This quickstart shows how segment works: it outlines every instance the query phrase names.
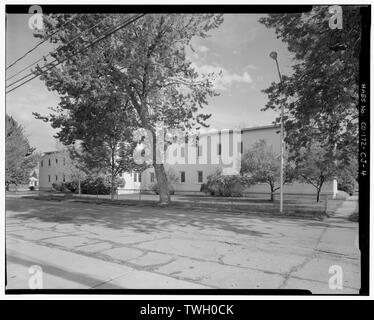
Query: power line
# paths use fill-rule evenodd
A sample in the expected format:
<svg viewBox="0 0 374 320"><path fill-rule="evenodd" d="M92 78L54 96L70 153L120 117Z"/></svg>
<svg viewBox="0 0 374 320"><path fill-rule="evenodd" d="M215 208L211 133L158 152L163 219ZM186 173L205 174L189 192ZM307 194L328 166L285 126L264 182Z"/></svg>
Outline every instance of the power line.
<svg viewBox="0 0 374 320"><path fill-rule="evenodd" d="M43 40L38 43L32 48L19 58L9 65L6 69L7 70L13 66L19 61L26 57L26 56L37 48L48 40L55 34L60 30L57 30L47 36L47 38ZM61 28L68 24L69 23L74 19L75 19L77 15L74 15L72 18L67 21L60 27L58 28Z"/></svg>
<svg viewBox="0 0 374 320"><path fill-rule="evenodd" d="M27 69L31 67L39 62L43 60L46 60L47 57L51 56L52 53L57 52L63 49L76 40L83 34L93 29L103 22L102 20L96 24L88 29L85 30L79 33L77 36L61 47L54 50L47 55L30 64L18 72L7 79L6 78L7 81L13 78ZM19 79L15 82L13 84L18 82L24 79L26 77L22 77L24 78ZM55 34L57 32L56 30Z"/></svg>
<svg viewBox="0 0 374 320"><path fill-rule="evenodd" d="M121 25L121 24L118 25L112 30L108 33L105 34L105 33L94 41L74 54L71 55L62 60L56 64L55 64L43 71L44 72L48 71L67 60L76 55L84 51L98 42L104 39L112 34L116 32L146 15L147 14L140 14L131 20ZM40 74L36 75L35 75L31 78L23 82L17 86L5 92L7 94L18 88L23 85L32 80L40 76ZM15 83L11 83L8 87L13 85ZM50 62L52 63L58 60L56 58L55 61ZM31 72L28 76L32 75L32 73Z"/></svg>
<svg viewBox="0 0 374 320"><path fill-rule="evenodd" d="M61 47L54 50L47 55L39 59L35 62L29 65L11 77L6 80L9 80L25 70L43 60L47 61L46 60L47 57L52 55L52 53L57 52L65 48L69 45L76 40L81 37L81 35L95 28L104 21L102 21L102 20L96 24L88 29L85 30L79 33L77 36ZM32 73L29 74L20 78L9 85L5 87L7 88L10 86L14 85L14 84L19 82L30 76ZM57 61L55 60L51 62L50 63Z"/></svg>

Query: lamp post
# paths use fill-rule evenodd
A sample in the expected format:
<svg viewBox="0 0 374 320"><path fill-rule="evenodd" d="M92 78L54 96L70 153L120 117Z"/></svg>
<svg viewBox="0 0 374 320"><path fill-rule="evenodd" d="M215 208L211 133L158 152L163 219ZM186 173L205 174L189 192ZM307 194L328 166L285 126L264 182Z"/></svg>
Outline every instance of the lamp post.
<svg viewBox="0 0 374 320"><path fill-rule="evenodd" d="M284 159L283 148L284 150L283 144L284 146L284 125L283 123L284 107L282 103L281 108L281 125L280 140L281 138L280 153L281 160L280 169L281 167L280 174L280 212L282 215L283 211L283 175ZM277 52L274 51L270 53L270 57L274 60L275 60L279 77L280 83L282 83L282 79L281 75L277 58Z"/></svg>

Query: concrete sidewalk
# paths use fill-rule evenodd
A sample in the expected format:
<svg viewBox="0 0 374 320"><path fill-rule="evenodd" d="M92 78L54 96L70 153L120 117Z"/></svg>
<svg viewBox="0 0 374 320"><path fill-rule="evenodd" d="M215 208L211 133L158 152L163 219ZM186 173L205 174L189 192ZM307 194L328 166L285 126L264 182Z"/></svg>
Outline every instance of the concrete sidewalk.
<svg viewBox="0 0 374 320"><path fill-rule="evenodd" d="M7 247L12 249L7 249L7 276L8 280L7 289L22 289L29 288L29 280L31 276L29 272L29 268L36 265L41 267L43 272L43 289L88 289L92 288L99 289L145 289L149 288L158 289L172 289L176 288L185 289L207 289L208 287L162 275L145 271L139 271L126 266L65 251L38 245L25 241L17 239L7 239Z"/></svg>

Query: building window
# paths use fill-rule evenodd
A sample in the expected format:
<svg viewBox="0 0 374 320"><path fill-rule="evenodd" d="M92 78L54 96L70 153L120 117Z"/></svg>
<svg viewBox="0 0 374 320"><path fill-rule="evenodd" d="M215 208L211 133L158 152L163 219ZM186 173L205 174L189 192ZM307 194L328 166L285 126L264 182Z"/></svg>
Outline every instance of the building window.
<svg viewBox="0 0 374 320"><path fill-rule="evenodd" d="M203 171L198 171L198 183L203 183Z"/></svg>
<svg viewBox="0 0 374 320"><path fill-rule="evenodd" d="M43 167L43 160L41 160L41 167Z"/></svg>
<svg viewBox="0 0 374 320"><path fill-rule="evenodd" d="M55 181L58 181L58 176L56 175L55 177Z"/></svg>
<svg viewBox="0 0 374 320"><path fill-rule="evenodd" d="M217 154L220 155L221 155L221 144L220 142L217 146Z"/></svg>
<svg viewBox="0 0 374 320"><path fill-rule="evenodd" d="M153 183L155 180L155 175L152 171L150 174L150 181Z"/></svg>
<svg viewBox="0 0 374 320"><path fill-rule="evenodd" d="M239 153L241 153L242 155L243 151L243 141L239 142L238 143L238 147Z"/></svg>
<svg viewBox="0 0 374 320"><path fill-rule="evenodd" d="M183 171L180 172L181 183L185 183L185 172Z"/></svg>
<svg viewBox="0 0 374 320"><path fill-rule="evenodd" d="M49 157L48 162L49 167L51 164L51 159Z"/></svg>
<svg viewBox="0 0 374 320"><path fill-rule="evenodd" d="M58 164L58 159L56 157L55 162L56 160L56 164Z"/></svg>
<svg viewBox="0 0 374 320"><path fill-rule="evenodd" d="M198 157L202 156L202 146L200 145L198 145L197 150L197 156L200 156Z"/></svg>
<svg viewBox="0 0 374 320"><path fill-rule="evenodd" d="M48 182L51 182L51 177L52 176L48 175Z"/></svg>

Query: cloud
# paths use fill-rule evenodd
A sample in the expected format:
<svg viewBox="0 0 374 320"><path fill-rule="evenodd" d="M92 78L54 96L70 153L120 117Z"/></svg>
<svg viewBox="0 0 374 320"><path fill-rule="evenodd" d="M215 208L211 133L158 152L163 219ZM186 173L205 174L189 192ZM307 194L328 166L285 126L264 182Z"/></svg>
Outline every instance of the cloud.
<svg viewBox="0 0 374 320"><path fill-rule="evenodd" d="M249 69L256 69L258 68L254 65L248 64L250 65L248 65L244 68Z"/></svg>
<svg viewBox="0 0 374 320"><path fill-rule="evenodd" d="M209 48L205 47L207 46L202 45L198 47L198 50L203 53L209 51Z"/></svg>
<svg viewBox="0 0 374 320"><path fill-rule="evenodd" d="M205 74L214 73L215 75L213 82L215 89L220 90L225 90L229 89L234 82L241 83L245 83L249 84L253 82L252 78L246 70L241 74L231 72L223 67L205 64L200 66L193 64L194 67L197 72L202 75Z"/></svg>

